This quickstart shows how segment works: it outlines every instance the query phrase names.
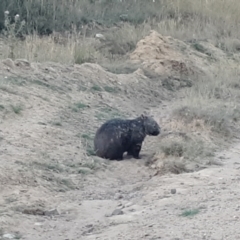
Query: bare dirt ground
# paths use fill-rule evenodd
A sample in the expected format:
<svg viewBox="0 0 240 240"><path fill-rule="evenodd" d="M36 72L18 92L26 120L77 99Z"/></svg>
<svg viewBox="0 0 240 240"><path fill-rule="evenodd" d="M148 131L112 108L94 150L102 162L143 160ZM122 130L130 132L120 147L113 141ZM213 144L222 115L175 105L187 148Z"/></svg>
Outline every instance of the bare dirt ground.
<svg viewBox="0 0 240 240"><path fill-rule="evenodd" d="M6 60L0 63L0 92L1 96L0 109L0 154L1 158L0 175L0 234L3 239L60 239L64 240L87 239L164 239L168 240L187 239L240 239L239 218L239 163L240 146L238 142L226 151L220 151L215 157L222 165L212 165L198 171L179 174L157 174L156 168L147 165L146 163L158 149L158 143L169 130L169 113L177 98L176 93L165 88L159 80L146 78L139 69L134 73L116 75L106 71L96 64L88 64L65 66L59 64L47 63L41 64ZM162 134L157 137L147 137L143 147L141 160L128 159L118 162L105 160L92 156L92 139L97 128L107 119L118 116L131 118L137 116L145 111L153 115L162 128Z"/></svg>

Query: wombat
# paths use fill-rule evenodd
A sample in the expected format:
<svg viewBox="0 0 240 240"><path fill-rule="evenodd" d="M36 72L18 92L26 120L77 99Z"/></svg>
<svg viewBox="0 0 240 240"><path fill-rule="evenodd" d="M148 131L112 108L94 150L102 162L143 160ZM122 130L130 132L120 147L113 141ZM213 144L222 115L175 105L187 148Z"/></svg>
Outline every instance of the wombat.
<svg viewBox="0 0 240 240"><path fill-rule="evenodd" d="M160 134L160 127L156 121L152 117L144 115L141 115L140 117L133 119L128 119L126 120L118 118L110 120L104 123L97 131L94 140L94 149L97 156L111 160L123 160L123 155L126 151L128 155L132 155L134 158L139 159L139 154L142 147L142 143L147 135L152 136L156 136Z"/></svg>

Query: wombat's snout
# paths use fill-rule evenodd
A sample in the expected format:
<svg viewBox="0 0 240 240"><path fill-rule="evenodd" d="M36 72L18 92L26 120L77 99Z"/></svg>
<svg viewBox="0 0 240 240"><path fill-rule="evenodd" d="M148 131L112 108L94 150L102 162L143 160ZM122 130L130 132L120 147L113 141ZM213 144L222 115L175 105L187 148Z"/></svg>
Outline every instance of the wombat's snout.
<svg viewBox="0 0 240 240"><path fill-rule="evenodd" d="M160 134L160 128L159 128L151 133L153 134L151 135L156 136Z"/></svg>
<svg viewBox="0 0 240 240"><path fill-rule="evenodd" d="M154 131L152 135L155 136L159 135L160 133L159 129L158 131Z"/></svg>

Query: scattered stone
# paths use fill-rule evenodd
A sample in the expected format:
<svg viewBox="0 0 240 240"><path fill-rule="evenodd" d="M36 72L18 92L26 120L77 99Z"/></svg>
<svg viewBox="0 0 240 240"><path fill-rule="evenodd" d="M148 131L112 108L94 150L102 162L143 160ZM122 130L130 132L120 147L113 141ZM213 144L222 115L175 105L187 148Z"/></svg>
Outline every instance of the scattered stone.
<svg viewBox="0 0 240 240"><path fill-rule="evenodd" d="M111 216L118 215L123 215L124 214L122 210L120 209L116 209L112 212Z"/></svg>
<svg viewBox="0 0 240 240"><path fill-rule="evenodd" d="M33 224L37 226L42 226L44 224L40 222L36 222L36 223Z"/></svg>
<svg viewBox="0 0 240 240"><path fill-rule="evenodd" d="M119 207L123 208L123 206L121 202L120 201L117 205L117 207Z"/></svg>
<svg viewBox="0 0 240 240"><path fill-rule="evenodd" d="M94 226L91 224L90 224L85 227L88 228L84 231L83 232L83 233L81 234L86 235L94 231Z"/></svg>
<svg viewBox="0 0 240 240"><path fill-rule="evenodd" d="M8 234L4 234L2 237L4 238L13 239L15 238L15 235L13 234L7 233Z"/></svg>
<svg viewBox="0 0 240 240"><path fill-rule="evenodd" d="M84 227L89 228L93 227L93 224L89 224Z"/></svg>
<svg viewBox="0 0 240 240"><path fill-rule="evenodd" d="M118 200L123 198L123 195L119 193L116 193L114 197L115 200Z"/></svg>
<svg viewBox="0 0 240 240"><path fill-rule="evenodd" d="M176 194L176 189L171 189L171 194Z"/></svg>
<svg viewBox="0 0 240 240"><path fill-rule="evenodd" d="M151 167L152 169L156 169L156 165L154 164L152 164Z"/></svg>
<svg viewBox="0 0 240 240"><path fill-rule="evenodd" d="M52 210L48 210L44 212L44 215L49 216L55 215L59 215L59 213L57 209L50 209Z"/></svg>
<svg viewBox="0 0 240 240"><path fill-rule="evenodd" d="M45 215L44 212L44 210L37 208L35 209L24 209L22 212L22 213L32 215Z"/></svg>
<svg viewBox="0 0 240 240"><path fill-rule="evenodd" d="M126 208L132 206L134 204L131 202L127 202L129 203L126 203L124 207Z"/></svg>
<svg viewBox="0 0 240 240"><path fill-rule="evenodd" d="M16 59L15 61L15 65L19 67L30 67L31 65L29 61L25 59Z"/></svg>
<svg viewBox="0 0 240 240"><path fill-rule="evenodd" d="M12 59L8 58L2 61L3 63L4 64L10 68L11 68L11 69L15 67L14 61Z"/></svg>
<svg viewBox="0 0 240 240"><path fill-rule="evenodd" d="M59 215L59 213L57 209L45 210L43 210L38 208L34 209L35 208L31 209L24 209L22 212L22 213L32 215L50 216L55 215Z"/></svg>

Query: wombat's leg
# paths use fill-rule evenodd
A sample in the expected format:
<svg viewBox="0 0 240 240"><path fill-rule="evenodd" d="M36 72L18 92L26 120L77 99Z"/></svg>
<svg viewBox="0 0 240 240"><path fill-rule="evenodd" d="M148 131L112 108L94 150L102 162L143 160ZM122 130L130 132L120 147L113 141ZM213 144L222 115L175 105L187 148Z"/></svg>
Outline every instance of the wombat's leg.
<svg viewBox="0 0 240 240"><path fill-rule="evenodd" d="M132 150L133 149L129 149L127 153L128 156L133 155Z"/></svg>
<svg viewBox="0 0 240 240"><path fill-rule="evenodd" d="M115 155L111 157L111 160L115 160L119 161L123 160L123 153L119 153L117 154L113 154Z"/></svg>
<svg viewBox="0 0 240 240"><path fill-rule="evenodd" d="M139 154L141 150L141 144L137 144L133 146L131 150L133 157L137 159L141 159L139 155Z"/></svg>

